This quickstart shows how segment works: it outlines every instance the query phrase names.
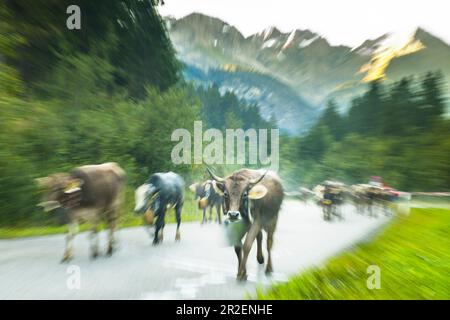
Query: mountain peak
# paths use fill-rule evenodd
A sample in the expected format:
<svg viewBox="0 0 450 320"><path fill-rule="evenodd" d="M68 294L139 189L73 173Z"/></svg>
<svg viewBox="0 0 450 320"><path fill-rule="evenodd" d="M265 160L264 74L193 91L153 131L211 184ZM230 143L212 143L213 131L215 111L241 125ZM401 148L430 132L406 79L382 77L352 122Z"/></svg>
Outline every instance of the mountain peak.
<svg viewBox="0 0 450 320"><path fill-rule="evenodd" d="M425 28L419 27L414 31L413 37L414 39L419 41L425 45L426 47L435 43L438 44L442 45L449 46L449 44L440 39L424 29Z"/></svg>
<svg viewBox="0 0 450 320"><path fill-rule="evenodd" d="M198 12L194 12L192 13L187 15L179 19L179 21L202 21L215 21L220 23L225 24L225 22L218 18L217 18L207 15Z"/></svg>
<svg viewBox="0 0 450 320"><path fill-rule="evenodd" d="M274 26L271 26L256 34L254 36L261 38L261 36L263 40L267 40L273 38L275 38L283 34L282 33L282 32Z"/></svg>
<svg viewBox="0 0 450 320"><path fill-rule="evenodd" d="M351 50L359 54L367 56L371 56L372 55L376 52L382 47L385 40L389 38L389 33L386 33L379 37L374 39L369 39L365 41L359 46Z"/></svg>

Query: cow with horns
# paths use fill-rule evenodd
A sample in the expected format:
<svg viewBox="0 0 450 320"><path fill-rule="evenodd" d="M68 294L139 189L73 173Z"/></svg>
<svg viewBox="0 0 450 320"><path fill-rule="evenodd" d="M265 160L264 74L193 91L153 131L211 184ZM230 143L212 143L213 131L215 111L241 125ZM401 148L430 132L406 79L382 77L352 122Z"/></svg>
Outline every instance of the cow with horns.
<svg viewBox="0 0 450 320"><path fill-rule="evenodd" d="M262 231L264 230L267 234L267 247L268 259L266 269L266 274L270 274L273 270L272 263L271 250L279 212L283 199L284 194L282 185L280 179L277 174L271 171L266 171L246 169L241 169L224 178L217 176L208 168L207 169L210 175L215 182L216 191L223 196L224 206L224 211L227 216L227 222L231 222L241 221L245 226L244 231L240 233L238 241L233 245L238 259L238 268L237 279L243 281L247 280L246 263L253 243L256 238L257 242L257 260L259 264L264 264L264 257L262 251ZM243 245L241 240L245 237Z"/></svg>

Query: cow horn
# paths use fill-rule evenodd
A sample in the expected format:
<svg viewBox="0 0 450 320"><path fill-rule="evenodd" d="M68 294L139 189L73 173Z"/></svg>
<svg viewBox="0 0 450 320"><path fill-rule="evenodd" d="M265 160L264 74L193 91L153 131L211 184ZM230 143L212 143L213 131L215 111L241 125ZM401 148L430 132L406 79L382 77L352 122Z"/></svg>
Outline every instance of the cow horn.
<svg viewBox="0 0 450 320"><path fill-rule="evenodd" d="M213 173L209 167L206 167L206 168L208 172L212 178L214 180L218 182L222 182L226 180L225 179L218 176Z"/></svg>
<svg viewBox="0 0 450 320"><path fill-rule="evenodd" d="M265 174L260 175L262 176L257 179L252 180L249 182L249 186L252 187L257 184L265 177L269 170L267 170L263 173Z"/></svg>

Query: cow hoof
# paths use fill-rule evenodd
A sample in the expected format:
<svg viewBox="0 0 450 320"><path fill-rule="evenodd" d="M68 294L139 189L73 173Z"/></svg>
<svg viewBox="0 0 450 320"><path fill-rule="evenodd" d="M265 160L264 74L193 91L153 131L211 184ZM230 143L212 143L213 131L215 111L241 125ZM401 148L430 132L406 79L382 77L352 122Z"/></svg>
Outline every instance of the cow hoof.
<svg viewBox="0 0 450 320"><path fill-rule="evenodd" d="M261 257L257 257L257 261L259 264L263 264L264 262L264 258L262 255Z"/></svg>
<svg viewBox="0 0 450 320"><path fill-rule="evenodd" d="M238 273L237 277L237 281L242 282L248 281L247 280L247 276L246 274L240 275Z"/></svg>
<svg viewBox="0 0 450 320"><path fill-rule="evenodd" d="M266 268L265 274L268 276L270 276L273 272L272 268L268 268L270 267Z"/></svg>
<svg viewBox="0 0 450 320"><path fill-rule="evenodd" d="M155 246L159 245L160 243L160 241L155 239L154 241L153 239L152 245Z"/></svg>
<svg viewBox="0 0 450 320"><path fill-rule="evenodd" d="M66 255L62 258L61 263L66 263L70 262L73 258L73 256L68 256Z"/></svg>
<svg viewBox="0 0 450 320"><path fill-rule="evenodd" d="M115 251L114 248L110 247L109 247L107 251L107 256L110 257L111 257L114 251Z"/></svg>
<svg viewBox="0 0 450 320"><path fill-rule="evenodd" d="M97 252L93 252L91 255L91 259L94 260L99 256L99 253Z"/></svg>
<svg viewBox="0 0 450 320"><path fill-rule="evenodd" d="M176 242L179 242L181 238L179 233L177 233L175 239Z"/></svg>

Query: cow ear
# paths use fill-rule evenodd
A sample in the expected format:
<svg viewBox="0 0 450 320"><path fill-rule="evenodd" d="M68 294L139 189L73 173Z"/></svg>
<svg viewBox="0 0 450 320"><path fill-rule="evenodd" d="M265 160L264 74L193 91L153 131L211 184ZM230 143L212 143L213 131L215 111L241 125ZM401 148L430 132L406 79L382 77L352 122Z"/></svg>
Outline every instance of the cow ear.
<svg viewBox="0 0 450 320"><path fill-rule="evenodd" d="M215 192L222 196L223 195L225 190L225 186L224 183L213 180L212 182L214 190L215 190Z"/></svg>
<svg viewBox="0 0 450 320"><path fill-rule="evenodd" d="M255 200L263 198L267 193L268 189L264 186L259 184L250 189L248 193L249 200L250 199Z"/></svg>
<svg viewBox="0 0 450 320"><path fill-rule="evenodd" d="M193 183L195 184L191 184L189 187L189 190L193 191L191 192L196 192L196 188L198 184L199 183Z"/></svg>
<svg viewBox="0 0 450 320"><path fill-rule="evenodd" d="M82 185L83 185L84 181L80 179L77 178L69 180L64 190L64 193L68 194L73 193L80 190Z"/></svg>

